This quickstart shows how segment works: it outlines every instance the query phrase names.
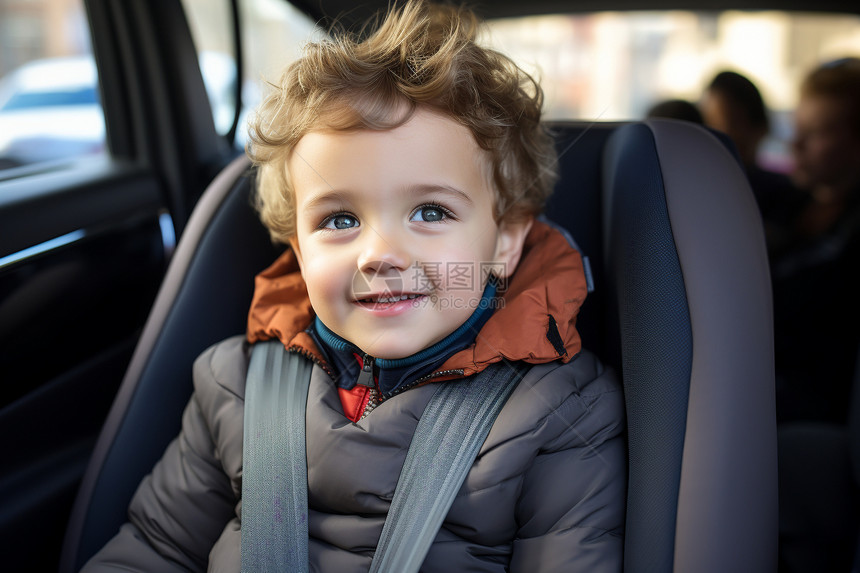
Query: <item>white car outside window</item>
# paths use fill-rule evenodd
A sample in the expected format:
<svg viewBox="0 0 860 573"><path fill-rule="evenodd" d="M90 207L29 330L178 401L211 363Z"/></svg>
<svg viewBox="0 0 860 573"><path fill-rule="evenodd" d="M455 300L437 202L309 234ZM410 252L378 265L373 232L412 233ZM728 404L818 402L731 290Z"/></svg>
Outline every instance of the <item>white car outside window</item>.
<svg viewBox="0 0 860 573"><path fill-rule="evenodd" d="M104 117L99 97L96 67L91 55L37 60L23 65L0 80L0 168L71 158L103 152L105 147L105 132Z"/></svg>

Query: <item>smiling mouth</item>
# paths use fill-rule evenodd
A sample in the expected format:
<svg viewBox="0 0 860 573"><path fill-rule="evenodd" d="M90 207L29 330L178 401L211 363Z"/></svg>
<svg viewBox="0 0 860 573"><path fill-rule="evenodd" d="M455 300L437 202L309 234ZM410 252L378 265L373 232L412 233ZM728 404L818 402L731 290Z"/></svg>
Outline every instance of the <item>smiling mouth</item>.
<svg viewBox="0 0 860 573"><path fill-rule="evenodd" d="M356 300L355 302L363 304L379 304L394 303L405 300L412 300L427 295L419 294L403 294L399 295L391 295L373 296Z"/></svg>

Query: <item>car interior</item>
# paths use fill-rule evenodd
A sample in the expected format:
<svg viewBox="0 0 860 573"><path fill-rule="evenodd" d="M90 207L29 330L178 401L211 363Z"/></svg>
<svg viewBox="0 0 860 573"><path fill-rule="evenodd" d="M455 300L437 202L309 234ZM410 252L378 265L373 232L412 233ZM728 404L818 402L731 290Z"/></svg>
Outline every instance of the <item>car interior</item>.
<svg viewBox="0 0 860 573"><path fill-rule="evenodd" d="M55 161L0 170L0 398L0 430L8 456L0 471L0 546L8 571L76 571L120 528L135 489L179 430L181 414L191 392L191 364L202 350L228 336L244 332L254 275L269 265L283 248L272 244L251 203L255 174L238 141L243 93L236 84L231 126L219 134L183 1L89 0L85 3L104 114L107 153L76 161ZM557 141L560 178L545 215L570 233L588 260L594 286L576 323L585 345L619 373L624 385L629 459L624 568L630 571L776 571L778 567L778 451L774 390L772 294L763 228L754 199L731 143L718 132L677 120L615 121L572 118L547 122ZM485 17L613 10L727 9L712 2L619 0L613 3L508 0L475 7ZM292 5L324 29L336 20L348 28L387 6L386 2L293 1ZM734 5L736 9L860 12L843 0L820 2L762 0ZM241 0L223 1L220 9L234 18L228 34L240 71L243 52L254 48L238 26ZM844 478L853 497L859 456L854 426L837 435L846 445Z"/></svg>

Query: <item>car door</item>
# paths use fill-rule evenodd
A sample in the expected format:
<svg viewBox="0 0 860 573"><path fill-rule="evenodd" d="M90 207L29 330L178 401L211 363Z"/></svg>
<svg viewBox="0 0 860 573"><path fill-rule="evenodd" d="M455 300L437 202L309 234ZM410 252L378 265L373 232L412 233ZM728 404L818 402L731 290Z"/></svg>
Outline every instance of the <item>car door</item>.
<svg viewBox="0 0 860 573"><path fill-rule="evenodd" d="M113 398L168 261L173 246L197 197L217 171L239 152L216 132L196 53L180 1L69 0L4 4L0 18L11 24L0 28L7 46L21 26L30 26L43 41L31 45L28 64L47 62L59 50L56 38L82 26L83 32L71 32L84 60L98 73L98 107L89 98L87 113L103 114L103 125L90 132L75 123L86 113L66 96L87 91L86 72L72 70L70 63L46 68L38 81L56 88L31 87L24 101L49 102L22 121L25 131L0 173L0 439L4 458L0 466L0 550L5 571L54 571L70 507L93 444ZM84 147L83 153L64 154L63 148ZM21 103L6 115L21 117ZM21 148L36 156L29 160ZM65 130L71 136L51 135Z"/></svg>

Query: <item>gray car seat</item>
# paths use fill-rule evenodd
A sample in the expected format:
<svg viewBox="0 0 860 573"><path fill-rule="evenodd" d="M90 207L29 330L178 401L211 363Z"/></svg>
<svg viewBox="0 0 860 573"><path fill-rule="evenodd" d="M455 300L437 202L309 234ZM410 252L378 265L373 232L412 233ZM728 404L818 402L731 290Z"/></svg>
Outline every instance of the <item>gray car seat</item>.
<svg viewBox="0 0 860 573"><path fill-rule="evenodd" d="M625 125L568 123L552 125L559 147L561 179L547 209L547 216L568 229L590 260L596 288L581 311L579 326L585 344L622 373L628 414L629 481L624 567L631 572L768 572L776 569L777 517L776 456L770 287L762 230L754 198L735 158L714 134L691 124L668 120ZM60 571L76 571L120 528L134 490L178 431L181 411L191 392L191 363L200 351L228 335L243 332L255 274L277 256L248 201L253 178L245 159L238 159L213 182L190 219L86 473L69 523Z"/></svg>

